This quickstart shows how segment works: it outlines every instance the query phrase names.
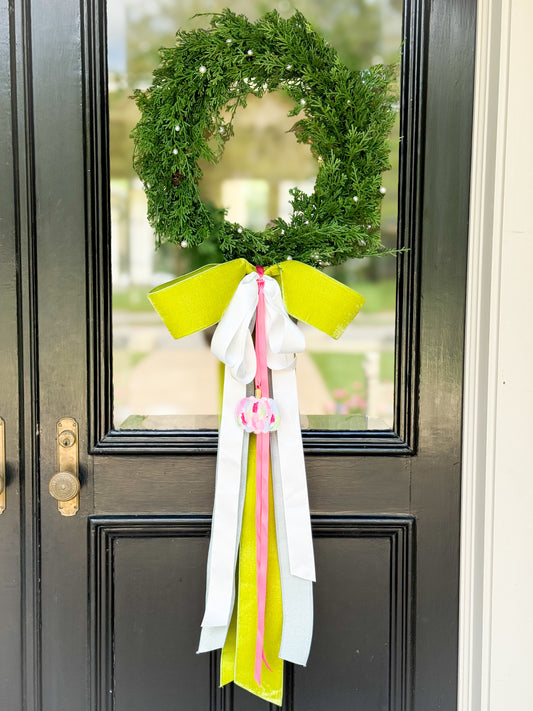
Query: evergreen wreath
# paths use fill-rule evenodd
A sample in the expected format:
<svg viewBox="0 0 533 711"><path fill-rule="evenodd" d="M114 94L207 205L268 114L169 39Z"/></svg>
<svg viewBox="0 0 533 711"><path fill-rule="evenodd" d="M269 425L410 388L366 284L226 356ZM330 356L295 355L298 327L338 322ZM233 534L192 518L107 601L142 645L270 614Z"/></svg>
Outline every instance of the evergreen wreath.
<svg viewBox="0 0 533 711"><path fill-rule="evenodd" d="M392 253L380 244L380 204L385 190L381 185L381 173L390 167L387 137L394 121L393 95L394 67L379 64L360 72L347 69L331 46L314 30L299 11L285 21L273 10L254 23L228 9L213 15L208 29L178 32L176 46L160 49L161 65L154 71L152 87L134 91L134 97L142 115L132 134L134 142L134 166L147 192L148 216L159 243L166 241L192 247L214 237L226 259L244 258L253 264L267 266L292 258L315 267L338 264L350 258ZM200 199L198 185L203 173L198 165L199 158L215 163L221 158L226 141L233 135L233 120L237 107L245 107L249 93L259 97L276 90L283 90L295 103L288 116L302 115L292 128L299 143L309 144L319 166L313 194L307 195L297 188L290 189L293 213L289 222L275 217L261 233L224 220L225 210L217 210Z"/></svg>

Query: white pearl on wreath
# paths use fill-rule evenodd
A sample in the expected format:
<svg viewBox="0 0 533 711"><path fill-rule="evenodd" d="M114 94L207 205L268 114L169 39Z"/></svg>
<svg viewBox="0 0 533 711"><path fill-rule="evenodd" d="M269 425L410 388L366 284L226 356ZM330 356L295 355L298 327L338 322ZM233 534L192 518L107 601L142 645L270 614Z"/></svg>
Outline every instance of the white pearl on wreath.
<svg viewBox="0 0 533 711"><path fill-rule="evenodd" d="M291 261L293 259L291 255L287 255L286 259L287 261Z"/></svg>
<svg viewBox="0 0 533 711"><path fill-rule="evenodd" d="M379 192L383 195L387 194L385 193L387 192L385 187L383 186L382 185L379 189Z"/></svg>
<svg viewBox="0 0 533 711"><path fill-rule="evenodd" d="M286 69L289 70L293 69L292 68L292 66L293 65L290 64L286 65Z"/></svg>
<svg viewBox="0 0 533 711"><path fill-rule="evenodd" d="M226 39L226 43L229 44L233 43L232 42L232 40L233 39L230 38Z"/></svg>
<svg viewBox="0 0 533 711"><path fill-rule="evenodd" d="M207 70L207 67L203 65L202 64L199 68L199 72L202 74L205 74Z"/></svg>
<svg viewBox="0 0 533 711"><path fill-rule="evenodd" d="M300 103L302 106L306 104L306 100L302 98L300 101Z"/></svg>
<svg viewBox="0 0 533 711"><path fill-rule="evenodd" d="M281 235L284 235L285 234L285 230L283 229L281 229Z"/></svg>
<svg viewBox="0 0 533 711"><path fill-rule="evenodd" d="M174 148L172 152L173 152L173 154L177 155L179 151L178 150L177 148Z"/></svg>
<svg viewBox="0 0 533 711"><path fill-rule="evenodd" d="M188 246L188 242L186 240L182 240L181 243L181 247L183 248L187 248Z"/></svg>
<svg viewBox="0 0 533 711"><path fill-rule="evenodd" d="M181 131L180 130L180 125L176 125L174 130L177 132Z"/></svg>
<svg viewBox="0 0 533 711"><path fill-rule="evenodd" d="M241 234L242 234L243 231L241 227L240 226L237 230L238 233Z"/></svg>
<svg viewBox="0 0 533 711"><path fill-rule="evenodd" d="M252 56L253 54L253 50L249 49L247 52L248 57L249 56Z"/></svg>
<svg viewBox="0 0 533 711"><path fill-rule="evenodd" d="M151 187L152 187L150 183L147 183L146 186L149 190Z"/></svg>
<svg viewBox="0 0 533 711"><path fill-rule="evenodd" d="M304 224L309 225L309 220L306 220Z"/></svg>
<svg viewBox="0 0 533 711"><path fill-rule="evenodd" d="M353 200L354 202L358 202L359 199L358 196L353 196Z"/></svg>

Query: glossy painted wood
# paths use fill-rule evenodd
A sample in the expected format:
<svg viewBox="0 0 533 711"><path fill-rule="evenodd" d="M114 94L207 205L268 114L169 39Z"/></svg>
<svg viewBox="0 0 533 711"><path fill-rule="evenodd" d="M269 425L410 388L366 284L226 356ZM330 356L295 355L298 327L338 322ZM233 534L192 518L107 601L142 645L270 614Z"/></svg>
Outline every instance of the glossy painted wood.
<svg viewBox="0 0 533 711"><path fill-rule="evenodd" d="M217 687L217 655L195 655L198 641L198 623L203 611L204 580L210 522L210 517L151 517L144 518L118 517L91 517L90 538L92 621L91 636L96 662L92 691L97 708L111 709L174 711L177 704L186 709L225 708L230 711L264 706L239 691L232 699ZM315 517L313 520L317 568L315 635L321 642L314 645L306 670L288 667L285 709L296 710L349 709L355 704L365 709L401 709L410 680L411 647L409 637L414 592L413 581L414 524L409 517Z"/></svg>
<svg viewBox="0 0 533 711"><path fill-rule="evenodd" d="M17 107L15 86L11 82L10 42L13 31L7 2L0 2L0 104L2 108L0 115L0 211L1 218L0 231L0 417L5 421L6 509L0 516L0 625L0 705L15 709L22 708L22 661L23 657L21 611L22 582L21 575L21 500L19 458L19 388L18 377L19 359L17 309L17 221L15 197L16 186L16 125Z"/></svg>
<svg viewBox="0 0 533 711"><path fill-rule="evenodd" d="M9 693L24 692L24 711L96 711L147 708L207 708L228 711L258 711L266 706L238 690L217 690L217 655L196 657L193 646L201 615L204 565L213 495L215 435L139 435L112 432L107 128L104 7L96 0L16 0L1 53L17 60L9 95L0 98L17 112L0 141L12 190L1 195L11 230L2 245L2 292L10 309L0 350L8 391L6 423L10 435L10 498L17 495L17 448L23 466L22 538L14 517L0 546L12 567L23 560L23 638L17 641L15 624L1 631L18 643L16 674L24 670L24 681ZM317 585L317 627L309 669L287 670L285 709L297 711L347 709L418 711L455 709L457 651L459 503L463 328L474 39L475 0L413 0L407 5L402 122L401 234L410 251L399 260L396 391L397 401L395 433L306 434L307 467L319 565L324 574ZM65 416L75 417L80 427L81 508L77 517L61 518L46 489L56 466L55 422ZM0 598L12 606L15 588L0 586ZM317 659L326 665L324 692ZM7 152L14 126L15 153ZM346 610L347 637L343 637L343 605Z"/></svg>
<svg viewBox="0 0 533 711"><path fill-rule="evenodd" d="M420 351L419 364L420 391L419 404L419 456L412 459L411 511L417 520L417 534L422 545L417 547L417 632L416 639L415 708L420 711L431 708L454 709L456 704L457 666L456 657L458 626L458 559L460 519L461 421L463 359L463 317L465 302L471 135L471 106L473 91L474 52L474 3L443 0L431 3L427 29L431 50L428 56L425 141L427 155L421 228L424 236L421 257ZM454 604L442 604L446 599Z"/></svg>
<svg viewBox="0 0 533 711"><path fill-rule="evenodd" d="M152 511L160 513L210 513L212 509L215 477L215 461L213 457L200 456L175 460L167 456L154 458L147 467L147 458L130 456L121 458L119 468L114 457L95 457L94 466L94 509L100 513L123 513L125 501L131 513L146 513ZM337 457L332 460L325 457L309 458L306 465L311 509L317 513L349 513L353 508L353 502L357 501L357 511L363 513L391 513L409 510L410 458L381 458L375 462L372 458L355 460L349 457ZM328 470L335 472L335 487L331 486Z"/></svg>

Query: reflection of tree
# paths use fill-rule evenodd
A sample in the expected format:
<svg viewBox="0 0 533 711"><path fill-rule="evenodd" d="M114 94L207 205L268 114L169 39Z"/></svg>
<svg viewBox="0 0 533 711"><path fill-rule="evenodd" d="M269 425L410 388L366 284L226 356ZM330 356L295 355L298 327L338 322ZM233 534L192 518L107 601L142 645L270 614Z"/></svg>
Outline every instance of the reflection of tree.
<svg viewBox="0 0 533 711"><path fill-rule="evenodd" d="M132 146L128 135L139 117L136 108L128 97L134 87L145 87L151 83L152 72L159 62L158 49L163 46L170 46L174 43L176 30L205 26L209 21L209 17L193 15L222 11L228 4L226 0L123 0L126 14L126 37L127 77L114 77L110 94L110 137L112 173L117 176L133 177L131 162ZM236 0L230 4L232 11L245 13L252 19L275 7L284 16L292 15L297 6L323 36L333 44L346 64L356 70L367 66L381 56L386 61L396 61L399 42L397 28L391 37L387 37L387 27L393 18L395 26L399 27L402 0L301 0L297 3L290 0L280 0L274 3L261 0Z"/></svg>
<svg viewBox="0 0 533 711"><path fill-rule="evenodd" d="M287 0L271 3L255 0L235 0L230 5L234 12L246 14L253 20L268 10L276 9L284 16L290 16L298 8L323 36L335 46L344 62L351 68L359 69L369 65L376 56L382 56L387 62L396 59L398 42L392 37L391 47L386 46L387 38L383 31L384 12L400 17L402 0L301 0L297 3ZM218 12L228 6L227 0L182 0L178 3L173 0L131 0L127 5L127 60L130 86L142 85L149 81L154 67L158 64L158 47L173 45L176 29L189 29L206 25L209 19L205 17L192 17L200 13Z"/></svg>

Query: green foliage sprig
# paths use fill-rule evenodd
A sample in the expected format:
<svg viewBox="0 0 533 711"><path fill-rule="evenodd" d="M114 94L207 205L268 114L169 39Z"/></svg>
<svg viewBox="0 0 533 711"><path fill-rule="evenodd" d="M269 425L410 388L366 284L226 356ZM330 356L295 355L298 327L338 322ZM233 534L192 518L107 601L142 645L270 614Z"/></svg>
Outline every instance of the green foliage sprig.
<svg viewBox="0 0 533 711"><path fill-rule="evenodd" d="M393 66L375 65L362 72L350 71L340 60L336 51L314 30L299 11L284 21L275 10L268 13L254 23L226 9L212 16L209 28L177 33L176 47L160 49L161 63L148 90L136 90L134 96L142 116L132 133L135 145L134 166L144 186L148 197L148 218L159 240L193 247L214 236L226 260L242 257L255 264L266 266L292 258L314 266L336 265L350 258L389 253L380 242L380 204L385 190L381 186L381 173L390 167L387 137L394 121ZM292 129L298 142L308 144L319 165L313 194L307 195L297 188L291 190L292 215L289 222L277 217L261 233L224 220L224 212L200 200L198 185L202 175L198 160L219 161L226 142L233 134L232 120L239 105L245 108L248 94L260 97L275 90L283 90L295 103L288 115L299 117Z"/></svg>

